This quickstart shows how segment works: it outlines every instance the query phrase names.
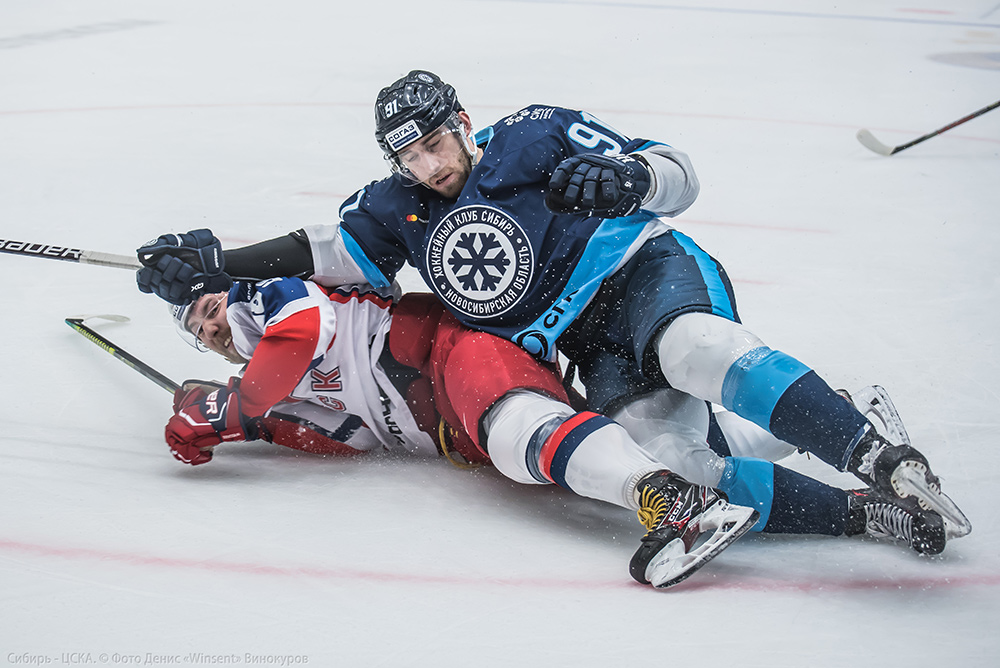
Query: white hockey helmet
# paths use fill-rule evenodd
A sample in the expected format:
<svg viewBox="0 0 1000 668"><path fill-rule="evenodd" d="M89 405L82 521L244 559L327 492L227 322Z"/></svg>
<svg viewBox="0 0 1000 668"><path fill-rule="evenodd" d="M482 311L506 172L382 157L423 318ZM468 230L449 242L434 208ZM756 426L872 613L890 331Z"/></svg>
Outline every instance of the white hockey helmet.
<svg viewBox="0 0 1000 668"><path fill-rule="evenodd" d="M189 327L188 318L191 312L191 308L195 302L183 305L168 305L174 325L179 336L189 345L201 352L208 352L208 350Z"/></svg>

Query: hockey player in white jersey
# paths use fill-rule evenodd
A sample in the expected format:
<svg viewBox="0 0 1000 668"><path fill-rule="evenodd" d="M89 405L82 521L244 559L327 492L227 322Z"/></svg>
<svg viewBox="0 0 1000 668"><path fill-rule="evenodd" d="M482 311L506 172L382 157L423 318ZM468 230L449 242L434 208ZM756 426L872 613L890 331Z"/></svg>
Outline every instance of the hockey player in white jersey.
<svg viewBox="0 0 1000 668"><path fill-rule="evenodd" d="M187 307L174 307L175 320L200 343L236 362L247 360L245 371L220 388L188 383L175 396L175 414L166 425L165 436L175 458L195 466L210 461L213 447L223 442L263 439L316 450L386 448L430 455L438 451L433 437L419 425L428 397L441 417L441 450L456 450L475 461L492 461L498 470L516 480L556 483L579 494L636 510L647 531L629 565L633 578L660 588L677 584L702 567L755 524L760 514L753 509L728 503L724 496L709 487L694 485L668 470L635 444L624 429L601 415L572 410L558 377L510 342L460 326L433 298L402 301L392 316L393 296L361 285L328 291L311 282L291 278L235 285L228 294L207 295ZM321 406L338 417L333 431L307 417ZM512 428L480 431L481 417L488 409ZM419 370L425 371L431 394L420 401ZM489 373L490 363L503 358L503 373ZM511 392L518 392L515 406L502 399ZM305 403L310 410L297 411L294 406ZM271 410L281 403L279 416Z"/></svg>
<svg viewBox="0 0 1000 668"><path fill-rule="evenodd" d="M346 453L385 448L431 455L456 451L469 461L490 461L506 476L523 483L556 483L585 496L636 509L648 532L630 567L638 581L667 587L690 575L753 525L760 512L728 504L712 488L724 472L741 485L739 467L729 467L730 457L693 474L715 479L711 485L692 485L643 451L620 425L597 414L573 411L556 374L507 341L463 328L428 295L408 295L393 307L391 295L362 285L331 290L295 278L236 285L230 293L202 297L191 306L175 308L175 318L191 342L211 349L238 363L250 360L241 379L232 379L223 389L191 385L179 392L166 435L176 458L195 465L211 460L211 448L222 441L264 439L313 452ZM902 539L919 552L937 553L944 547L944 534L933 514L910 513L891 503L881 504L901 528L889 533L872 531L875 497L846 493L791 472L780 480L795 482L783 491L782 501L755 504L769 516L759 527L769 531L839 534L868 533ZM745 421L751 432L741 439L774 439ZM667 530L663 518L678 512L682 518ZM838 503L801 503L821 496L839 499ZM683 553L700 533L709 540ZM828 516L805 510L812 505L828 509Z"/></svg>

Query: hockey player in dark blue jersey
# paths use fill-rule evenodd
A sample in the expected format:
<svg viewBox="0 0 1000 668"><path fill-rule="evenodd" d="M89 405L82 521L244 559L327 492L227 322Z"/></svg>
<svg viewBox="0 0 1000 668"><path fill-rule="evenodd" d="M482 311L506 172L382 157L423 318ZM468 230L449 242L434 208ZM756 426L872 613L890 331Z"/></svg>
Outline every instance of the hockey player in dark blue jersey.
<svg viewBox="0 0 1000 668"><path fill-rule="evenodd" d="M669 388L724 407L843 471L850 471L886 498L941 513L952 536L968 534L972 525L943 492L925 457L910 445L903 430L878 427L801 361L769 347L740 323L732 287L721 265L668 221L688 208L698 195L699 184L687 155L663 143L627 137L587 113L551 106L532 105L477 133L452 87L430 72L414 71L380 91L375 107L376 138L394 174L355 193L341 208L341 224L315 227L255 246L224 252L228 274L256 278L298 274L329 285L357 282L388 286L405 262L417 268L438 299L465 325L509 339L543 360L562 352L579 370L590 409L614 416L637 400ZM139 288L172 300L187 301L207 282L226 279L221 269L158 244L140 251ZM747 487L783 493L773 468L764 462L740 472L740 484L722 488L736 504ZM707 402L698 423L713 427Z"/></svg>

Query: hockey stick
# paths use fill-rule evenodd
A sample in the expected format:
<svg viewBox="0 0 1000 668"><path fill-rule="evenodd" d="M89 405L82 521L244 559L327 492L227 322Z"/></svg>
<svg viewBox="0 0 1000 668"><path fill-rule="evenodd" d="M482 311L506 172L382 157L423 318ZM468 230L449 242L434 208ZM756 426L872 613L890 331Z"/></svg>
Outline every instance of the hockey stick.
<svg viewBox="0 0 1000 668"><path fill-rule="evenodd" d="M137 270L142 267L137 258L121 255L36 243L7 240L0 239L0 252L80 263L126 269Z"/></svg>
<svg viewBox="0 0 1000 668"><path fill-rule="evenodd" d="M148 365L122 349L84 324L85 320L91 318L100 318L118 322L128 322L128 317L113 315L97 315L99 316L71 317L65 319L66 324L115 357L168 391L173 393L181 386Z"/></svg>
<svg viewBox="0 0 1000 668"><path fill-rule="evenodd" d="M869 130L863 129L858 131L857 138L862 145L876 153L886 156L890 156L949 130L1000 106L999 100L948 125L905 144L893 147L887 146L875 138Z"/></svg>

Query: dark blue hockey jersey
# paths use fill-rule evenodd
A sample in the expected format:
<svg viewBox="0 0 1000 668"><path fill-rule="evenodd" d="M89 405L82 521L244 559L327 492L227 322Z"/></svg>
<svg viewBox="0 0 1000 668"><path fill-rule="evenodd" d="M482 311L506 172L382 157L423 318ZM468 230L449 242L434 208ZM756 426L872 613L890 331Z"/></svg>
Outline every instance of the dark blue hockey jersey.
<svg viewBox="0 0 1000 668"><path fill-rule="evenodd" d="M447 199L398 175L369 184L342 204L340 229L332 234L340 252L317 253L316 279L343 275L344 267L327 267L322 256L337 258L332 264L346 264L350 259L368 282L376 286L388 285L405 262L413 265L444 304L466 325L515 341L534 354L552 359L556 339L591 300L604 278L618 269L646 240L669 229L657 214L674 215L687 208L697 193L697 182L683 153L648 140L631 140L584 112L554 107L529 106L479 133L475 139L484 152L457 200ZM647 150L669 157L693 186L658 211L641 210L632 216L614 219L552 213L544 204L548 181L556 166L567 157L581 153L627 153Z"/></svg>

